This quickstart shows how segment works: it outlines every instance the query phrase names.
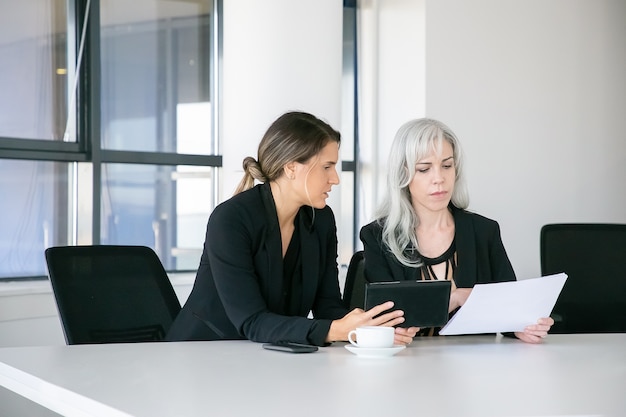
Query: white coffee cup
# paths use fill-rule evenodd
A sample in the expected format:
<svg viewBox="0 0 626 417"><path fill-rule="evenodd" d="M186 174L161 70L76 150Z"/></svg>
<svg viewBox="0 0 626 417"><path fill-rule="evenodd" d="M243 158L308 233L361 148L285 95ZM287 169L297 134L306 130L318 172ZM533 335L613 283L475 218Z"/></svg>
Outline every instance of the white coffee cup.
<svg viewBox="0 0 626 417"><path fill-rule="evenodd" d="M394 327L376 326L362 326L350 331L348 335L348 341L355 346L362 348L388 348L393 346L394 342ZM356 340L352 340L354 336L356 336Z"/></svg>

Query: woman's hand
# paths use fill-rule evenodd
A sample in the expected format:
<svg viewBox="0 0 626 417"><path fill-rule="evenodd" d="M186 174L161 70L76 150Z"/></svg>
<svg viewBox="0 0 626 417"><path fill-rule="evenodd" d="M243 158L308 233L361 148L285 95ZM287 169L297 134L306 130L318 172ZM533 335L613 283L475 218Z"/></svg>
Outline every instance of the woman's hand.
<svg viewBox="0 0 626 417"><path fill-rule="evenodd" d="M449 312L451 312L462 306L468 298L473 288L457 288L450 293L449 307Z"/></svg>
<svg viewBox="0 0 626 417"><path fill-rule="evenodd" d="M366 311L358 308L354 309L342 318L332 322L326 340L327 342L340 341L347 341L349 332L361 326L395 326L404 322L403 310L396 310L381 314L385 311L393 308L394 303L390 301L376 306ZM407 335L403 335L401 340L405 339ZM397 332L396 339L398 339Z"/></svg>
<svg viewBox="0 0 626 417"><path fill-rule="evenodd" d="M549 317L545 318L540 318L537 322L537 324L527 326L523 332L515 332L515 336L519 339L527 343L531 343L536 344L541 343L548 333L551 327L554 323L553 319Z"/></svg>
<svg viewBox="0 0 626 417"><path fill-rule="evenodd" d="M415 327L405 328L395 327L394 344L397 345L409 345L413 340L417 333L420 329L419 327Z"/></svg>

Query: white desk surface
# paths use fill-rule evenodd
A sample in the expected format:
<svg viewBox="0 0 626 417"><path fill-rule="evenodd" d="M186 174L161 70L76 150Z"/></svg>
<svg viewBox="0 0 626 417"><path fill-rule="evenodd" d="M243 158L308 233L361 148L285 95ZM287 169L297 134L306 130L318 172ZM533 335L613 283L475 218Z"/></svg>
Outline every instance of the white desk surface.
<svg viewBox="0 0 626 417"><path fill-rule="evenodd" d="M600 334L596 335L549 335L543 345L532 345L499 336L454 336L418 339L394 357L369 359L355 356L338 343L311 354L292 354L265 350L257 343L241 341L121 344L9 348L0 349L0 385L65 416L168 416L398 416L578 416L626 416L626 334Z"/></svg>

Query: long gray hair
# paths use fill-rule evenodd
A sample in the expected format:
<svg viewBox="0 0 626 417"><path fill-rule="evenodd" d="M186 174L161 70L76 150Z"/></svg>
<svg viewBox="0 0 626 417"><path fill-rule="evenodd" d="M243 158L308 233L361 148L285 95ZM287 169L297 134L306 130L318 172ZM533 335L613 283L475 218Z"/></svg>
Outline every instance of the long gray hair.
<svg viewBox="0 0 626 417"><path fill-rule="evenodd" d="M450 203L459 208L464 209L469 206L469 196L463 174L462 165L462 153L458 139L451 129L444 124L434 119L423 118L409 121L402 125L397 132L390 151L388 171L386 196L378 210L376 218L383 226L382 239L383 243L402 265L413 267L421 267L421 260L414 254L407 253L407 248L419 249L416 233L416 229L419 223L419 219L412 205L409 186L415 174L415 167L417 162L428 156L432 151L441 151L444 139L452 145L456 179Z"/></svg>

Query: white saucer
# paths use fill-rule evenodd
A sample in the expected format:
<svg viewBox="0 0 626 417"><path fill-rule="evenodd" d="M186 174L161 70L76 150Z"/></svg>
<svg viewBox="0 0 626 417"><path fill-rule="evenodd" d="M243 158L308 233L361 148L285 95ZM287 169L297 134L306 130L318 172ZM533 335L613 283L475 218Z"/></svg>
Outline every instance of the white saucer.
<svg viewBox="0 0 626 417"><path fill-rule="evenodd" d="M385 348L367 348L359 347L349 344L344 346L347 350L361 357L375 358L388 357L392 356L399 352L403 350L407 346L401 345L394 345L393 347Z"/></svg>

